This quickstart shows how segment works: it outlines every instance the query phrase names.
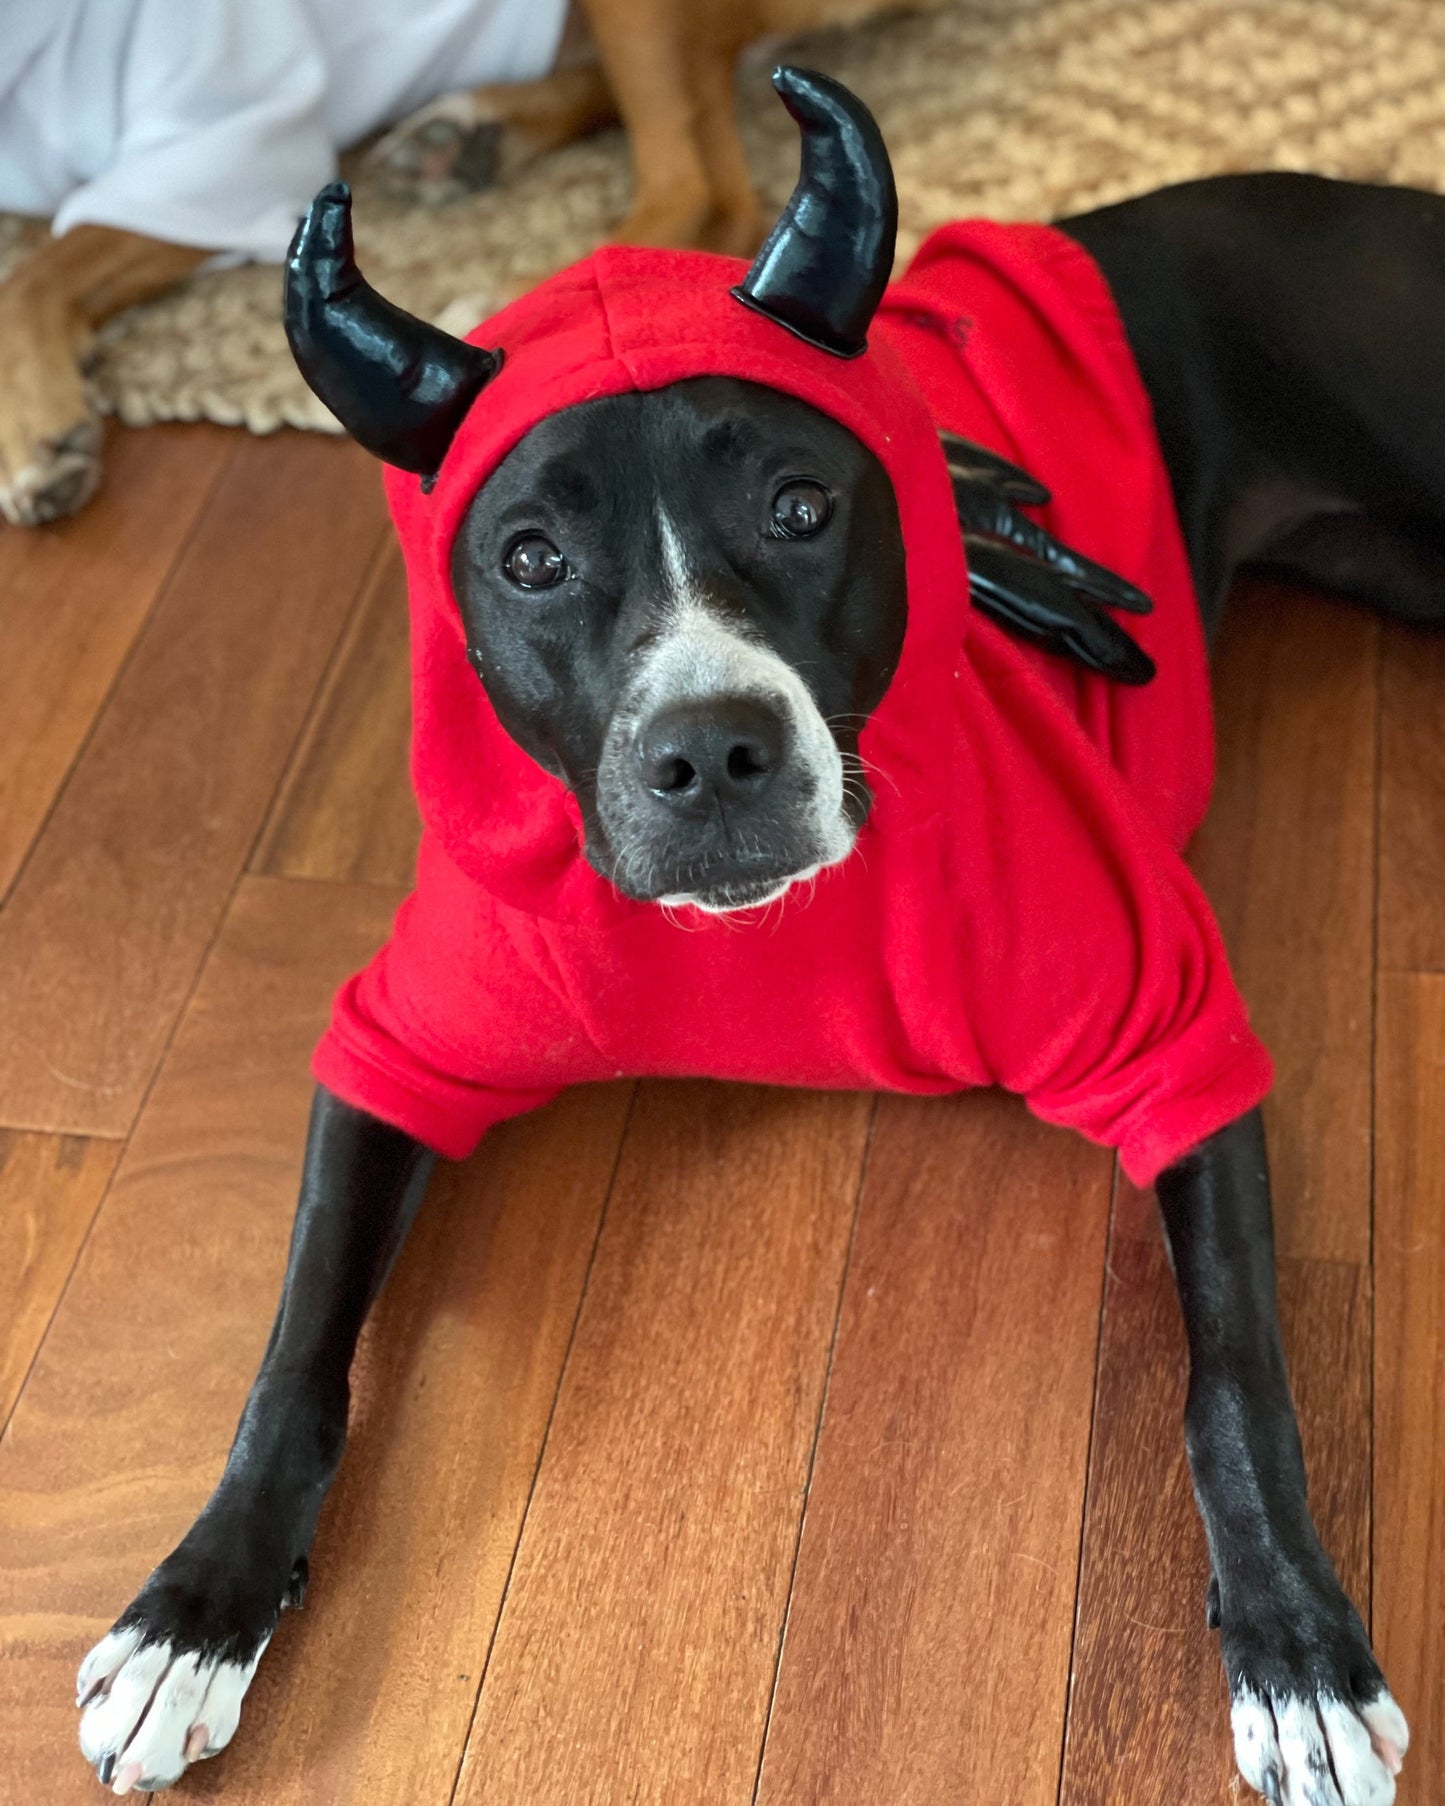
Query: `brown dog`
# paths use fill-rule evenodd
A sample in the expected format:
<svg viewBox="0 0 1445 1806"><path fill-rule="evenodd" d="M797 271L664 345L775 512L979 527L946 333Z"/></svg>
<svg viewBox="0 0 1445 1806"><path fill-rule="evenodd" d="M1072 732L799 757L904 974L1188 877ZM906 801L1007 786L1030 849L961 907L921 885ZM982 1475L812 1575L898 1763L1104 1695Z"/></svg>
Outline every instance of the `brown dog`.
<svg viewBox="0 0 1445 1806"><path fill-rule="evenodd" d="M633 207L614 235L617 242L752 253L763 227L736 121L734 71L739 53L754 40L941 4L941 0L574 0L554 72L538 80L446 95L415 113L377 143L371 160L393 195L433 203L485 186L580 136L620 120L628 135L634 175ZM9 373L0 400L0 512L14 524L36 525L74 513L93 494L100 477L101 427L87 401L79 369L93 333L111 315L163 291L202 263L208 252L107 227L83 225L47 242L0 287L0 365Z"/></svg>

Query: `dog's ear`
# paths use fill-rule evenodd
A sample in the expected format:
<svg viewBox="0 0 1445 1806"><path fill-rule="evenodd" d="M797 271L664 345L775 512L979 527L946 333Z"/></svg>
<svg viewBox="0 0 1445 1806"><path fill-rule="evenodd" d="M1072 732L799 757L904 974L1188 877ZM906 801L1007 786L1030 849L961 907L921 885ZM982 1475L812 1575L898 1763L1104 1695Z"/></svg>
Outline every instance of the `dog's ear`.
<svg viewBox="0 0 1445 1806"><path fill-rule="evenodd" d="M349 186L338 181L321 190L299 225L286 260L284 318L289 345L302 376L355 440L385 462L421 475L425 487L434 479L454 435L477 395L502 365L502 355L458 340L386 301L363 278L354 257Z"/></svg>
<svg viewBox="0 0 1445 1806"><path fill-rule="evenodd" d="M784 65L774 72L773 84L801 131L801 172L792 197L742 283L732 290L736 298L818 348L841 357L854 357L865 351L867 330L892 272L898 203L891 166L879 128L864 104L845 86L817 72Z"/></svg>

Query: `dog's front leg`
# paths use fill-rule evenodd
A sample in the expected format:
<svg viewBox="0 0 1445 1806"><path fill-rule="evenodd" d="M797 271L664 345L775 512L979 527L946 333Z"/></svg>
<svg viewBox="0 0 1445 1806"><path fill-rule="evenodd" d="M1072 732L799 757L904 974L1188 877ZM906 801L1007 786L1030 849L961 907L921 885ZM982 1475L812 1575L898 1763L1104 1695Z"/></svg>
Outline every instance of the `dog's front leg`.
<svg viewBox="0 0 1445 1806"><path fill-rule="evenodd" d="M312 1534L346 1438L350 1364L361 1326L413 1219L432 1166L432 1156L412 1139L319 1089L314 1100L300 1196L278 1313L221 1480L195 1524L83 1663L78 1678L81 1747L102 1781L119 1793L165 1786L177 1780L189 1762L223 1749L236 1730L241 1702L284 1604L302 1601Z"/></svg>
<svg viewBox="0 0 1445 1806"><path fill-rule="evenodd" d="M1309 1514L1302 1448L1285 1368L1277 1314L1271 1204L1263 1123L1255 1110L1217 1134L1159 1177L1158 1192L1183 1309L1191 1361L1185 1432L1190 1465L1213 1565L1207 1616L1220 1633L1231 1696L1236 1759L1244 1778L1270 1800L1292 1806L1388 1806L1408 1738L1404 1717L1390 1696L1360 1618L1341 1587Z"/></svg>

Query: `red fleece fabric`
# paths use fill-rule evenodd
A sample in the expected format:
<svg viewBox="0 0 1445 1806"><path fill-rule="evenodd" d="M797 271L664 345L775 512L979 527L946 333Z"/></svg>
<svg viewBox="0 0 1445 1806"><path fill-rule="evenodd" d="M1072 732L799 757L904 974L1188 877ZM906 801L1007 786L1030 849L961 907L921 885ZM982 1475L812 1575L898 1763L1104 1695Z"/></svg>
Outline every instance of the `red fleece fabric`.
<svg viewBox="0 0 1445 1806"><path fill-rule="evenodd" d="M476 342L504 347L507 361L461 427L430 496L407 474L388 471L388 494L409 570L414 662L414 777L425 826L417 882L385 947L341 992L313 1069L329 1089L452 1158L466 1155L490 1125L543 1103L568 1084L629 1074L702 1075L786 1084L942 1093L993 1083L1022 1094L1036 1114L1115 1148L1139 1184L1262 1099L1272 1072L1233 983L1213 915L1179 854L1206 809L1214 763L1206 659L1191 581L1149 407L1106 285L1086 253L1053 229L966 222L935 233L884 302L863 357L847 362L810 348L728 295L744 266L709 254L609 249L564 272L477 329ZM447 561L463 512L480 483L527 430L561 407L703 374L741 377L799 396L848 427L883 463L895 487L907 553L909 620L898 673L861 739L876 802L854 853L803 893L747 917L675 919L622 897L585 862L573 799L505 735L468 663ZM1156 612L1129 625L1160 668L1151 686L1126 689L1011 639L975 612L938 429L950 428L1022 464L1054 492L1037 517L1061 538L1146 589Z"/></svg>

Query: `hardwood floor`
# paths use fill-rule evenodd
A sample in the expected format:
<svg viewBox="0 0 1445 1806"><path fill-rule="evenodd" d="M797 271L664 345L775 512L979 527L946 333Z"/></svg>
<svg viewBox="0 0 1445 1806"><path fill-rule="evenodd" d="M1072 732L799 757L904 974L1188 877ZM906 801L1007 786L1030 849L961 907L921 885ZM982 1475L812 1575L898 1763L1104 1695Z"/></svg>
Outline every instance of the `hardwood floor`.
<svg viewBox="0 0 1445 1806"><path fill-rule="evenodd" d="M1205 1559L1180 1441L1183 1335L1151 1200L1116 1180L1111 1158L990 1095L936 1101L645 1082L584 1090L494 1133L472 1161L442 1171L361 1348L349 1453L318 1533L307 1609L282 1621L229 1752L188 1777L181 1797L246 1806L1119 1806L1233 1806L1222 1671L1204 1621ZM284 1258L308 1100L307 1059L335 984L382 939L413 859L404 586L370 460L335 442L177 427L113 433L108 493L61 530L0 535L0 1806L63 1806L100 1797L75 1745L74 1665L189 1522L215 1480L267 1330ZM1219 652L1220 795L1194 853L1281 1076L1269 1110L1279 1197L1282 1308L1321 1530L1364 1610L1416 1735L1401 1802L1433 1800L1445 1747L1445 646L1329 602L1257 583L1236 595Z"/></svg>

